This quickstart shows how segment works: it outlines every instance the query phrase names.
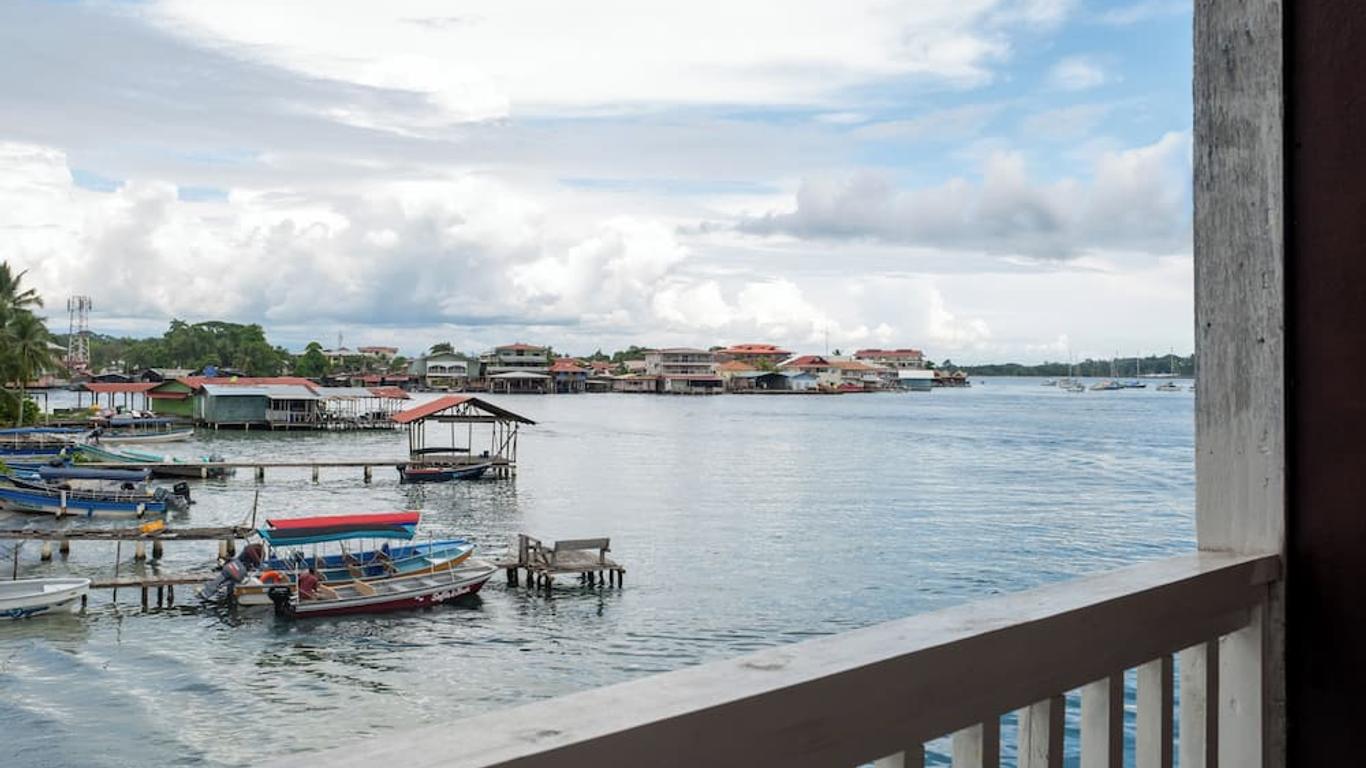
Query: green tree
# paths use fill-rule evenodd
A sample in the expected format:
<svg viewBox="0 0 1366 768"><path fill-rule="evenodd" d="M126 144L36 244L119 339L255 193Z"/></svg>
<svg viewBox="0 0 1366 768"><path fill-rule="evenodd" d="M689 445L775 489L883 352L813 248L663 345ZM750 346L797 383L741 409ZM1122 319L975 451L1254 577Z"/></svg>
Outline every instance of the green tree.
<svg viewBox="0 0 1366 768"><path fill-rule="evenodd" d="M14 311L6 324L6 346L11 360L10 367L18 384L20 406L17 410L16 426L22 426L27 382L36 376L56 367L58 362L49 346L51 336L41 319L26 311Z"/></svg>
<svg viewBox="0 0 1366 768"><path fill-rule="evenodd" d="M438 342L429 348L429 354L434 355L442 353L449 353L453 352L453 346L448 342Z"/></svg>
<svg viewBox="0 0 1366 768"><path fill-rule="evenodd" d="M303 354L299 356L296 362L294 371L296 375L309 378L318 378L327 374L330 368L329 361L323 353L323 348L318 342L314 341L308 344Z"/></svg>

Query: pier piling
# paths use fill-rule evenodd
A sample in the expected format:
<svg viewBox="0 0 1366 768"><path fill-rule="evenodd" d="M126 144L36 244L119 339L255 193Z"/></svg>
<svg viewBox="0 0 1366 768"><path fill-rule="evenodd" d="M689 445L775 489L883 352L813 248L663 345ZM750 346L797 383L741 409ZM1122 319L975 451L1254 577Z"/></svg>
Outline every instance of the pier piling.
<svg viewBox="0 0 1366 768"><path fill-rule="evenodd" d="M40 551L40 560L45 562L52 560L52 546L50 541L44 541Z"/></svg>
<svg viewBox="0 0 1366 768"><path fill-rule="evenodd" d="M147 560L146 545L144 541L137 541L135 545L134 560L137 561L143 561Z"/></svg>
<svg viewBox="0 0 1366 768"><path fill-rule="evenodd" d="M60 540L59 547L59 552L64 558L70 554L70 539L64 538Z"/></svg>
<svg viewBox="0 0 1366 768"><path fill-rule="evenodd" d="M159 539L152 542L152 558L155 560L160 560L163 555L163 543Z"/></svg>

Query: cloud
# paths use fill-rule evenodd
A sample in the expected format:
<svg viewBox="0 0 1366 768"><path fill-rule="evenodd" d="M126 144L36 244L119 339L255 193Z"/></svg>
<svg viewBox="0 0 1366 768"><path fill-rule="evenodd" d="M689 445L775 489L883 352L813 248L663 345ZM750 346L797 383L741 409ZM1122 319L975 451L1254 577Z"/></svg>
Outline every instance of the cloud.
<svg viewBox="0 0 1366 768"><path fill-rule="evenodd" d="M398 0L381 4L329 4L324 14L313 4L249 0L215 8L191 0L161 0L142 13L157 26L193 44L322 80L417 97L407 110L387 111L359 102L332 109L327 116L352 125L410 130L524 114L556 114L672 104L829 104L840 91L894 78L921 78L938 86L972 86L991 81L994 67L1009 55L1012 36L1024 30L1056 26L1074 5L1060 0L919 0L908 3L759 0L743 3L709 0L684 5L660 2L548 4L529 0L477 3L475 12L451 18L446 3L435 0Z"/></svg>
<svg viewBox="0 0 1366 768"><path fill-rule="evenodd" d="M948 140L960 141L978 134L1004 108L1004 104L971 104L963 106L931 111L910 118L869 123L854 130L852 135L858 139L879 141Z"/></svg>
<svg viewBox="0 0 1366 768"><path fill-rule="evenodd" d="M1092 89L1110 82L1112 78L1103 65L1092 57L1082 56L1071 56L1059 60L1049 71L1049 81L1053 87L1069 91L1079 91Z"/></svg>
<svg viewBox="0 0 1366 768"><path fill-rule="evenodd" d="M1042 111L1027 116L1020 125L1027 135L1047 141L1073 141L1091 135L1111 112L1113 108L1111 104L1080 104Z"/></svg>
<svg viewBox="0 0 1366 768"><path fill-rule="evenodd" d="M794 208L741 218L735 228L749 234L831 240L856 239L1051 259L1072 259L1089 250L1105 248L1160 254L1189 249L1189 139L1185 134L1169 133L1152 145L1102 153L1095 160L1091 178L1042 182L1031 179L1022 153L998 152L986 159L978 184L959 178L934 187L899 190L884 176L862 172L842 181L815 179L804 182L797 191Z"/></svg>

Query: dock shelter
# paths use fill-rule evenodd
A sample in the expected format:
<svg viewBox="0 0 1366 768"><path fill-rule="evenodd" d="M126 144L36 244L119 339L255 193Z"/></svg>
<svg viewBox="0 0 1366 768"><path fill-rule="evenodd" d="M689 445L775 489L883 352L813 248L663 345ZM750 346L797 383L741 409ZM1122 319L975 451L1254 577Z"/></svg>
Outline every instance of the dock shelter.
<svg viewBox="0 0 1366 768"><path fill-rule="evenodd" d="M446 466L492 463L494 476L509 477L515 470L517 455L517 440L520 426L536 424L532 420L470 395L446 395L400 412L393 417L394 422L404 426L408 435L410 459L425 465ZM487 426L487 440L483 432Z"/></svg>

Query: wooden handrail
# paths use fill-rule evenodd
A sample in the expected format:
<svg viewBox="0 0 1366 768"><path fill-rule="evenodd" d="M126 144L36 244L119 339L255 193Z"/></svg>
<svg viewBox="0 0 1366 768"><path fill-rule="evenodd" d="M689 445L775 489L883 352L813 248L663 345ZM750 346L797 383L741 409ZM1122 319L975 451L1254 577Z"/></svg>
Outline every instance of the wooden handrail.
<svg viewBox="0 0 1366 768"><path fill-rule="evenodd" d="M808 766L857 765L999 717L1176 651L1197 645L1247 626L1251 612L1265 603L1269 584L1279 579L1279 557L1202 553L1166 559L718 662L535 703L458 722L379 737L306 759L334 766L369 766L402 760L406 766L516 766L520 768L616 765L689 766L761 765Z"/></svg>

